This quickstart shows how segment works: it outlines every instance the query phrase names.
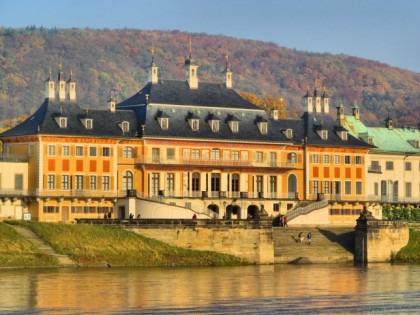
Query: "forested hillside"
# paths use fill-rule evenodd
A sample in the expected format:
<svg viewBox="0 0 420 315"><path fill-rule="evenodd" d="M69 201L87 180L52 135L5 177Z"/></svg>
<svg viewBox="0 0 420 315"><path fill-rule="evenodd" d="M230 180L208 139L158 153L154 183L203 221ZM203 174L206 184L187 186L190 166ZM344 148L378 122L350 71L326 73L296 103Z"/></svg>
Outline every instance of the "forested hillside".
<svg viewBox="0 0 420 315"><path fill-rule="evenodd" d="M155 47L155 61L159 68L161 78L172 79L184 79L182 66L189 51L189 38L192 37L192 57L200 64L199 77L201 81L219 82L223 80L221 72L224 68L226 49L229 55L229 66L234 76L234 88L263 97L281 96L287 105L286 111L291 115L299 115L302 111L302 97L309 86L313 90L316 81L319 88L326 87L332 99L333 115L335 106L342 100L348 113L353 102L357 102L361 110L363 120L372 125L380 125L389 113L397 125L417 125L420 121L420 74L391 67L381 63L344 55L318 54L293 50L271 43L202 34L192 34L175 31L146 31L126 29L117 30L69 29L48 29L31 27L24 29L0 29L0 121L34 113L44 99L44 84L50 68L55 79L61 62L66 78L72 69L77 85L77 97L86 108L105 108L111 90L115 91L118 102L134 94L147 82L147 68L151 61L150 47Z"/></svg>

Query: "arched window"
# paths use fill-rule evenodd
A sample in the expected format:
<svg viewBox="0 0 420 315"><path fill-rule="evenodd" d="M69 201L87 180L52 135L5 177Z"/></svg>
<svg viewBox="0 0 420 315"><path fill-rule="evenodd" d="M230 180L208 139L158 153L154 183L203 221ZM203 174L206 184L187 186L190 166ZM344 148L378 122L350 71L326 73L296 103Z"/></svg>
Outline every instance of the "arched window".
<svg viewBox="0 0 420 315"><path fill-rule="evenodd" d="M122 187L123 191L132 190L133 190L134 186L134 177L132 172L127 170L128 171L124 171L123 176L123 185Z"/></svg>

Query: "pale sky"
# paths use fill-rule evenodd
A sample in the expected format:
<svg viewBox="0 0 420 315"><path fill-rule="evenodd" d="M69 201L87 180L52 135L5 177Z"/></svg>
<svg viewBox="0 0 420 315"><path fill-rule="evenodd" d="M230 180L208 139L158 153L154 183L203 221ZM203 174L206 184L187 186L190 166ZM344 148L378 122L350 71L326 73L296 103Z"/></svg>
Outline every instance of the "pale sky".
<svg viewBox="0 0 420 315"><path fill-rule="evenodd" d="M131 28L145 30L177 30L194 33L203 33L272 42L284 47L312 52L353 55L359 57L374 60L405 69L420 72L420 1L414 0L395 1L387 0L217 0L52 0L0 0L0 27L17 27L36 26L64 28Z"/></svg>

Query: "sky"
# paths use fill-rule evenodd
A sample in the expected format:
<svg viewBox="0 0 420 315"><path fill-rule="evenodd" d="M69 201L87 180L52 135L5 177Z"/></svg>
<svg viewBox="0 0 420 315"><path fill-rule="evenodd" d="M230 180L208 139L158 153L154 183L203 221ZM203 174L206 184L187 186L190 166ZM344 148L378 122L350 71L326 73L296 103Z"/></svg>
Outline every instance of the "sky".
<svg viewBox="0 0 420 315"><path fill-rule="evenodd" d="M178 30L193 33L204 33L273 42L283 47L312 52L350 55L377 61L411 71L420 72L420 1L414 0L270 0L105 0L0 0L0 27L12 28L32 26L40 27L112 29L129 28L145 30Z"/></svg>

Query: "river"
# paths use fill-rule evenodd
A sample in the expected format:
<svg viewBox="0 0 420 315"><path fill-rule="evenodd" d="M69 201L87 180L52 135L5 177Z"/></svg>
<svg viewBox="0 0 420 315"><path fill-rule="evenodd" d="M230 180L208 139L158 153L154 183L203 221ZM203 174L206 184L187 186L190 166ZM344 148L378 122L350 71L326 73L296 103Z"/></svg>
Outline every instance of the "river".
<svg viewBox="0 0 420 315"><path fill-rule="evenodd" d="M160 268L133 268L37 269L0 269L0 314L150 314L275 314L420 314L420 265L372 264L366 267L349 265L276 265L260 266L181 268L176 267Z"/></svg>

